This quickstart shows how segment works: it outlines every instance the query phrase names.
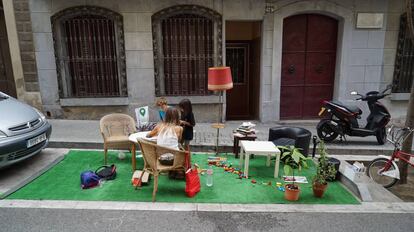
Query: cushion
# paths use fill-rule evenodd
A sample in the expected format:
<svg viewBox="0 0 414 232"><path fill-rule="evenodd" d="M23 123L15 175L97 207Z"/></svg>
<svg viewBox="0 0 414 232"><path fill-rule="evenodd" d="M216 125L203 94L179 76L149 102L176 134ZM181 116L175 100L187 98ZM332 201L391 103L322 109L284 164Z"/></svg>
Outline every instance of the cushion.
<svg viewBox="0 0 414 232"><path fill-rule="evenodd" d="M295 145L295 139L285 138L281 138L271 141L277 146L282 146Z"/></svg>
<svg viewBox="0 0 414 232"><path fill-rule="evenodd" d="M159 160L159 161L162 165L166 165L170 166L173 165L174 159L174 155L171 153L167 153L160 155Z"/></svg>

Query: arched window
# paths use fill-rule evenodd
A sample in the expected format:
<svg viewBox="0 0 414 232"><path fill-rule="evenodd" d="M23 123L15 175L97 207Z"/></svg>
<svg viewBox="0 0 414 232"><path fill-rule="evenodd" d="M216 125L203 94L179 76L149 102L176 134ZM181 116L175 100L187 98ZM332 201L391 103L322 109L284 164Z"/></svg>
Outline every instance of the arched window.
<svg viewBox="0 0 414 232"><path fill-rule="evenodd" d="M52 18L52 24L59 84L59 88L60 96L64 98L77 97L114 97L127 96L127 90L125 76L125 60L123 28L123 21L121 15L107 9L91 6L80 6L67 9L57 13Z"/></svg>
<svg viewBox="0 0 414 232"><path fill-rule="evenodd" d="M203 95L209 94L207 87L207 73L208 67L222 65L222 20L221 15L210 9L199 6L189 5L180 5L165 9L152 15L152 19L155 74L156 96L180 96Z"/></svg>

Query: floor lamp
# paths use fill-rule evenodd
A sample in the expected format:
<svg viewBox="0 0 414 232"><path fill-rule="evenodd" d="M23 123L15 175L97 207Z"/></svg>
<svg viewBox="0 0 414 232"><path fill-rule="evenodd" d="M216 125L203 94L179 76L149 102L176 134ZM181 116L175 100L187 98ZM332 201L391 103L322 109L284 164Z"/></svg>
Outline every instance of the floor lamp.
<svg viewBox="0 0 414 232"><path fill-rule="evenodd" d="M219 91L219 104L220 102L218 119L217 123L212 124L213 128L217 129L216 136L216 155L218 155L219 136L220 130L221 129L225 127L225 126L222 122L223 95L223 91L228 90L233 88L233 85L231 72L230 67L212 67L208 69L208 90L215 91Z"/></svg>

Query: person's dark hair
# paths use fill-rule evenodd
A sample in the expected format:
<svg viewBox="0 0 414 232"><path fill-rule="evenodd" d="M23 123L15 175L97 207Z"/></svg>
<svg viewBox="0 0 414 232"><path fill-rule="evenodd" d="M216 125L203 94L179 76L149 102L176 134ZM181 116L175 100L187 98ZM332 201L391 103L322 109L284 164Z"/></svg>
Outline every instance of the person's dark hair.
<svg viewBox="0 0 414 232"><path fill-rule="evenodd" d="M166 110L165 119L164 123L171 124L180 125L180 117L179 110L177 108L173 107L170 107Z"/></svg>
<svg viewBox="0 0 414 232"><path fill-rule="evenodd" d="M184 99L180 101L179 104L178 104L181 109L183 109L184 113L184 115L188 115L188 114L192 113L192 105L190 100L188 99Z"/></svg>

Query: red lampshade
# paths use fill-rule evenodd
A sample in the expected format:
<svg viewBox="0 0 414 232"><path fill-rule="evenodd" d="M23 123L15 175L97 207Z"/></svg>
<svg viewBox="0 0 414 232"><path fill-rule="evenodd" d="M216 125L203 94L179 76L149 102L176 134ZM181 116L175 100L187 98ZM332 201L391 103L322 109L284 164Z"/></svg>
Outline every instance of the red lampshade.
<svg viewBox="0 0 414 232"><path fill-rule="evenodd" d="M212 67L208 69L208 90L216 91L217 90L226 90L231 89L233 88L233 84L232 79L230 67Z"/></svg>

